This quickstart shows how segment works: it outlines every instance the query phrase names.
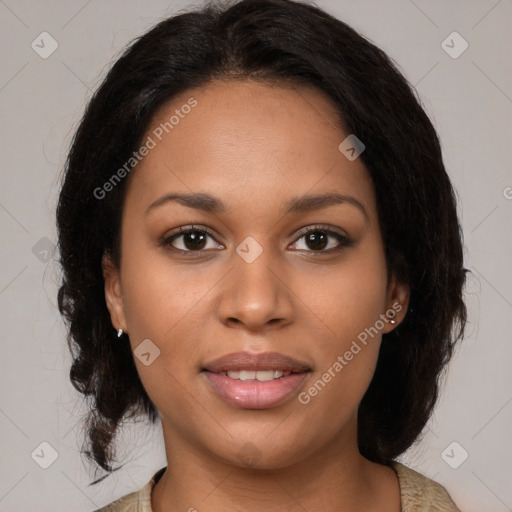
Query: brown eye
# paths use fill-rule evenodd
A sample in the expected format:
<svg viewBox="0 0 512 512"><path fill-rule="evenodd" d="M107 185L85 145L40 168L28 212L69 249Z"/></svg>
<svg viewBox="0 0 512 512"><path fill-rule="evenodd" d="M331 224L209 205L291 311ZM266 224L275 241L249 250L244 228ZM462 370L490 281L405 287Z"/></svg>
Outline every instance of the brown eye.
<svg viewBox="0 0 512 512"><path fill-rule="evenodd" d="M206 244L206 237L204 233L199 231L192 231L182 235L183 237L183 243L186 248L190 250L196 250L203 249Z"/></svg>
<svg viewBox="0 0 512 512"><path fill-rule="evenodd" d="M219 244L215 240L210 232L203 228L199 229L195 228L186 229L180 228L179 232L165 238L163 244L172 248L173 250L185 252L201 252L205 249L214 249L219 248ZM209 238L213 240L210 243Z"/></svg>
<svg viewBox="0 0 512 512"><path fill-rule="evenodd" d="M346 236L328 229L318 227L304 231L293 245L295 250L302 250L307 252L328 253L340 250L353 244L353 241Z"/></svg>
<svg viewBox="0 0 512 512"><path fill-rule="evenodd" d="M306 245L310 248L314 250L323 250L328 244L328 236L326 233L319 231L315 231L305 235Z"/></svg>

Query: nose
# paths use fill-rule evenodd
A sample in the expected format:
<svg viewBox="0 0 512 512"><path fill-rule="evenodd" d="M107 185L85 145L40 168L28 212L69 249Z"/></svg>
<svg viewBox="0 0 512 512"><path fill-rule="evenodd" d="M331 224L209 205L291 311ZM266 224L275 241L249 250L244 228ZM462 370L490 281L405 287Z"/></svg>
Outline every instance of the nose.
<svg viewBox="0 0 512 512"><path fill-rule="evenodd" d="M293 292L288 281L286 271L281 263L277 262L277 256L269 249L264 249L255 261L249 262L240 257L238 253L233 252L233 267L224 280L220 289L220 299L218 307L218 314L221 322L230 327L244 328L250 331L261 332L287 325L294 321L294 313Z"/></svg>

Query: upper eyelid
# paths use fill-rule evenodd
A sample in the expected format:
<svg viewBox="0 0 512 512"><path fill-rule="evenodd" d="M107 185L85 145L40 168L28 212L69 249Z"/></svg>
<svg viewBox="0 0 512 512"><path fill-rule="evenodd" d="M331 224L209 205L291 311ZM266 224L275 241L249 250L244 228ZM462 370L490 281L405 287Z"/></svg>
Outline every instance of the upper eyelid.
<svg viewBox="0 0 512 512"><path fill-rule="evenodd" d="M348 234L340 228L336 228L327 224L313 224L300 229L294 236L297 237L301 237L308 233L312 231L324 231L330 234L334 234L345 238L349 238Z"/></svg>

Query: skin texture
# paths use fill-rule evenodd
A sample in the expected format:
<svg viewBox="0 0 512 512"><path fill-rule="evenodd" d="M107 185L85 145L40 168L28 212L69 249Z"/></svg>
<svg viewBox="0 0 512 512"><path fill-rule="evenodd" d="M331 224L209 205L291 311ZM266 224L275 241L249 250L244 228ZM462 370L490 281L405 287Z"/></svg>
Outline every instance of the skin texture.
<svg viewBox="0 0 512 512"><path fill-rule="evenodd" d="M190 510L298 511L376 510L398 512L400 508L398 480L393 470L364 459L357 450L357 409L374 373L381 337L377 334L308 404L301 404L295 395L277 407L261 410L243 410L227 404L212 390L201 371L204 363L236 351L262 352L275 351L307 363L312 369L298 392L307 391L349 348L360 332L374 324L394 303L402 306L393 325L387 321L381 332L388 332L401 322L407 309L408 289L387 273L372 181L360 157L351 162L337 149L348 133L339 125L333 104L316 89L242 81L217 81L182 94L160 110L148 130L148 134L193 95L198 105L143 159L129 179L123 213L120 269L104 258L105 292L113 326L127 332L133 350L147 338L159 348L160 354L149 367L134 358L143 384L161 416L169 468L153 490L152 505L155 512ZM367 212L348 202L306 212L286 214L286 204L292 197L334 192L359 200ZM172 201L146 211L154 201L169 193L203 192L218 197L226 206L225 212L207 213ZM301 228L314 228L320 223L352 240L351 244L323 254L300 233ZM195 258L177 251L195 247L182 236L164 245L161 240L193 224L198 230L206 226L214 233ZM250 235L262 247L262 253L249 264L235 250ZM249 467L239 455L250 449L257 456ZM339 246L338 240L330 234L325 250Z"/></svg>

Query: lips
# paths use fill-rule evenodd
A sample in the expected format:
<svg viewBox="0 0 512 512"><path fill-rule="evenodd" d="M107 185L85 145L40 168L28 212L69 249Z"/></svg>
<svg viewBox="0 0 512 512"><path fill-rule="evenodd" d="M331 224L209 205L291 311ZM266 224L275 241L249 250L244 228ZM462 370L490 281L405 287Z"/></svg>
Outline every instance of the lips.
<svg viewBox="0 0 512 512"><path fill-rule="evenodd" d="M212 390L221 398L231 406L246 409L268 409L282 404L294 394L304 381L311 370L310 366L305 363L276 352L269 352L258 354L253 354L246 352L239 352L224 356L204 365L202 372Z"/></svg>
<svg viewBox="0 0 512 512"><path fill-rule="evenodd" d="M238 352L223 356L211 362L204 365L204 370L214 373L233 371L261 371L276 370L284 372L291 372L296 373L308 371L312 369L305 363L276 352L267 352L258 354L254 354L247 352Z"/></svg>

